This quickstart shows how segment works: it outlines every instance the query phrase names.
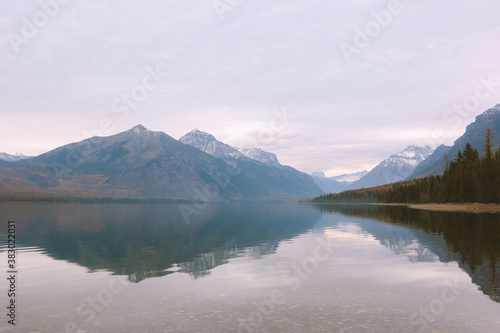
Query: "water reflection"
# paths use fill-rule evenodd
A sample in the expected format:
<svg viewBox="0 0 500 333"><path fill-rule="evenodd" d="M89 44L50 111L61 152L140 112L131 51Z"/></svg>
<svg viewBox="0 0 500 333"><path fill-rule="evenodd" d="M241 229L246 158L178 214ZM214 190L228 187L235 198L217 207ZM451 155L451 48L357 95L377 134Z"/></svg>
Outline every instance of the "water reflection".
<svg viewBox="0 0 500 333"><path fill-rule="evenodd" d="M382 244L389 248L395 253L406 255L413 262L425 262L438 260L442 262L456 261L462 269L468 273L472 280L483 292L496 302L500 302L500 216L496 214L480 213L482 214L440 212L411 209L406 207L366 205L315 205L317 209L323 212L336 213L352 217L363 218L358 223L364 231L372 235ZM386 222L387 224L373 223L373 220Z"/></svg>
<svg viewBox="0 0 500 333"><path fill-rule="evenodd" d="M17 223L19 239L23 246L34 246L43 248L45 252L53 258L75 263L88 268L89 272L107 270L119 275L128 275L131 281L138 282L146 278L162 276L176 272L187 273L196 278L207 276L214 267L227 263L229 259L241 256L257 258L274 252L280 242L305 232L311 228L322 213L310 207L306 209L296 205L210 205L197 215L193 215L187 224L176 205L105 205L37 204L29 205L1 205L0 219L16 219Z"/></svg>
<svg viewBox="0 0 500 333"><path fill-rule="evenodd" d="M227 263L230 259L243 256L257 258L274 253L281 242L311 230L327 234L336 230L348 235L359 234L371 237L397 254L406 256L411 262L445 262L456 261L480 289L494 301L500 302L500 225L499 216L494 214L468 214L425 211L389 206L325 205L314 206L292 205L211 205L192 218L190 223L186 223L176 205L106 205L37 204L33 205L0 205L0 219L4 220L16 218L17 222L18 243L26 248L36 248L56 259L72 262L87 268L89 272L105 270L122 275L127 275L131 281L138 282L147 278L167 275L177 272L186 273L196 279L209 275L213 268Z"/></svg>

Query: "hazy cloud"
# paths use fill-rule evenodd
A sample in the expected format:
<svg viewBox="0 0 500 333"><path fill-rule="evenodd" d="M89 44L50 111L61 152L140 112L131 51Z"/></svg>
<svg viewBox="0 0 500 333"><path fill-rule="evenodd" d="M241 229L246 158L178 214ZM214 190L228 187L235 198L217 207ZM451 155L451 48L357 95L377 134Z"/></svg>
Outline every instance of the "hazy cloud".
<svg viewBox="0 0 500 333"><path fill-rule="evenodd" d="M0 4L0 151L38 154L66 143L83 139L86 131L98 128L101 119L111 119L116 132L128 129L139 123L178 138L195 127L213 134L220 140L238 146L249 142L244 136L261 132L273 118L273 111L285 108L297 116L284 129L274 134L272 141L261 142L261 147L278 154L279 160L307 172L323 170L331 174L370 168L389 155L416 143L451 143L478 114L500 101L500 89L495 91L457 125L446 118L446 111L473 93L480 79L499 74L498 63L500 28L497 21L500 4L492 0L474 2L438 1L400 1L398 14L392 14L387 24L381 19L392 1L273 1L243 1L221 17L211 0L197 1L156 1L140 2L47 0L41 1L4 2ZM113 111L113 102L142 84L148 66L153 68L160 63L165 74L164 81L123 118ZM340 47L342 42L354 45L360 30L370 41L348 60ZM443 131L439 138L431 139L435 128ZM12 43L14 34L25 39Z"/></svg>

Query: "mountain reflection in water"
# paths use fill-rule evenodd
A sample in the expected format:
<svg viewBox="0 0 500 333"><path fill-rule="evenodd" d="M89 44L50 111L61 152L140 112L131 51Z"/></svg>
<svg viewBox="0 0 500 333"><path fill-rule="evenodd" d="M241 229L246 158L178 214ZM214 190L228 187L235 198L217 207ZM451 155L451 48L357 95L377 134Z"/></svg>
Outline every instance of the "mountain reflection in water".
<svg viewBox="0 0 500 333"><path fill-rule="evenodd" d="M150 204L115 205L49 204L21 205L2 205L0 216L5 220L12 216L16 217L21 246L39 248L54 259L72 262L87 268L89 272L104 270L120 275L127 275L130 281L139 282L147 278L162 276L175 273L186 273L196 279L209 275L213 268L227 263L231 258L244 257L258 258L275 252L280 243L308 232L323 232L329 228L340 229L355 226L359 232L368 234L395 253L407 256L411 262L456 261L483 293L500 303L500 264L500 217L494 214L471 214L425 211L393 206L349 205L239 204L209 205L186 223L177 205ZM332 219L321 219L326 215L339 215Z"/></svg>
<svg viewBox="0 0 500 333"><path fill-rule="evenodd" d="M249 204L217 205L209 205L196 215L191 215L188 223L183 217L177 205L143 205L139 204L125 205L42 204L31 205L27 211L24 205L5 205L0 215L7 216L16 216L18 231L24 246L38 246L53 258L75 263L88 268L89 272L107 270L120 275L128 275L130 281L137 282L150 277L162 276L176 272L188 273L195 278L207 276L212 268L226 263L229 259L244 256L258 258L263 255L273 253L280 242L305 232L311 228L322 213L310 207L305 210L301 206L284 204L268 205Z"/></svg>
<svg viewBox="0 0 500 333"><path fill-rule="evenodd" d="M500 302L500 214L480 213L446 212L412 209L402 206L356 205L344 204L335 205L314 205L319 211L372 220L384 222L400 228L384 227L379 224L367 223L361 223L361 228L396 253L406 254L412 262L433 261L438 260L442 262L456 261L463 270L468 273L474 283L479 286L482 292L496 302Z"/></svg>

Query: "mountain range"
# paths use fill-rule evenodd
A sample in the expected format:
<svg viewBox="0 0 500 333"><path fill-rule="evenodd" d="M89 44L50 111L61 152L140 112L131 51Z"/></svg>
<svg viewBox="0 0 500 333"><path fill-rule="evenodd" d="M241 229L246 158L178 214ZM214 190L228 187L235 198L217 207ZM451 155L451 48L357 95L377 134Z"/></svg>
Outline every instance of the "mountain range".
<svg viewBox="0 0 500 333"><path fill-rule="evenodd" d="M39 194L63 196L147 199L176 199L209 201L242 200L288 200L313 197L323 193L337 193L346 190L372 187L409 179L442 174L446 166L468 142L482 154L484 150L484 137L487 127L492 130L495 149L500 142L500 103L479 115L466 129L465 133L450 146L442 145L433 150L429 147L410 146L384 160L370 171L364 171L327 178L323 172L314 172L310 175L281 164L275 154L256 148L241 148L233 147L218 140L213 135L195 129L177 140L162 132L150 131L141 125L109 137L95 137L60 147L36 157L0 153L0 194Z"/></svg>
<svg viewBox="0 0 500 333"><path fill-rule="evenodd" d="M430 147L419 147L411 145L401 152L394 154L381 162L374 168L370 171L364 171L332 177L327 177L321 172L315 172L311 174L312 178L321 189L327 193L338 193L347 190L374 187L400 181L405 180L410 176L417 166L434 152Z"/></svg>
<svg viewBox="0 0 500 333"><path fill-rule="evenodd" d="M323 172L314 172L310 174L316 184L326 193L338 193L347 190L351 184L355 182L360 179L369 172L365 170L365 171L358 172L331 177L327 177Z"/></svg>
<svg viewBox="0 0 500 333"><path fill-rule="evenodd" d="M2 152L0 152L0 160L6 161L9 162L18 161L20 160L32 158L32 156L27 156L21 153L17 153L14 155L9 154Z"/></svg>
<svg viewBox="0 0 500 333"><path fill-rule="evenodd" d="M373 187L400 181L405 180L410 176L418 165L432 154L435 151L429 147L419 147L412 145L400 152L391 156L380 163L368 173L360 179L349 186L349 189L356 189Z"/></svg>
<svg viewBox="0 0 500 333"><path fill-rule="evenodd" d="M448 161L454 160L459 150L463 151L467 143L471 144L472 148L477 149L481 156L484 152L484 147L485 143L484 139L487 127L491 129L493 134L493 143L496 148L500 143L500 104L497 104L476 117L475 121L467 126L465 133L461 137L457 139L451 147L441 146L429 157L429 161L420 165L415 169L410 178L420 178L435 175L443 174Z"/></svg>
<svg viewBox="0 0 500 333"><path fill-rule="evenodd" d="M0 163L0 193L40 193L50 195L117 198L153 199L178 199L208 201L243 200L280 200L312 197L323 193L308 175L286 166L275 167L245 156L237 150L216 140L211 135L197 131L192 132L192 145L176 140L162 132L151 131L139 124L132 129L107 137L95 137L63 146L34 158Z"/></svg>
<svg viewBox="0 0 500 333"><path fill-rule="evenodd" d="M213 156L224 159L226 161L231 163L236 159L244 156L274 167L283 167L279 162L275 154L274 153L266 152L259 148L236 148L219 141L211 134L195 129L179 139L179 141L203 151Z"/></svg>
<svg viewBox="0 0 500 333"><path fill-rule="evenodd" d="M356 172L355 173L343 174L338 176L330 177L330 179L343 183L349 184L353 183L357 181L366 175L368 173L367 169L362 171Z"/></svg>
<svg viewBox="0 0 500 333"><path fill-rule="evenodd" d="M374 187L404 180L427 177L433 175L439 175L443 174L448 162L453 160L456 156L459 150L463 151L467 143L471 144L473 148L478 150L480 154L484 154L484 147L485 143L484 139L487 127L491 129L493 134L493 141L495 149L500 145L500 103L476 117L475 121L467 126L465 133L455 141L452 146L440 145L434 151L429 147L424 147L410 146L401 152L393 155L380 163L369 172L364 172L333 177L325 177L322 172L315 172L311 174L314 180L322 190L328 193L337 193L346 190ZM339 180L352 180L345 182L339 182ZM363 175L358 179L355 177L359 175Z"/></svg>

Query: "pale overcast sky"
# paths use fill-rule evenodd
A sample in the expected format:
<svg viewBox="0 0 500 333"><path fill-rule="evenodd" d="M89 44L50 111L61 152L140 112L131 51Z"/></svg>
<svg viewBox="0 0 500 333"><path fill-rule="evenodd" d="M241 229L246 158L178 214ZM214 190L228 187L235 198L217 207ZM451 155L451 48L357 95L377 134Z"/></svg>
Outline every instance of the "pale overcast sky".
<svg viewBox="0 0 500 333"><path fill-rule="evenodd" d="M277 154L280 161L305 172L324 171L330 176L372 168L383 159L411 144L426 145L451 144L480 113L500 102L500 2L496 0L462 1L450 0L389 1L347 0L342 1L312 0L219 0L93 1L45 0L41 1L1 1L0 9L0 152L37 155L67 143L85 139L89 133L109 135L128 129L139 123L152 130L162 131L177 139L194 128L211 133L220 140L235 146L257 146ZM468 106L454 109L455 104Z"/></svg>

